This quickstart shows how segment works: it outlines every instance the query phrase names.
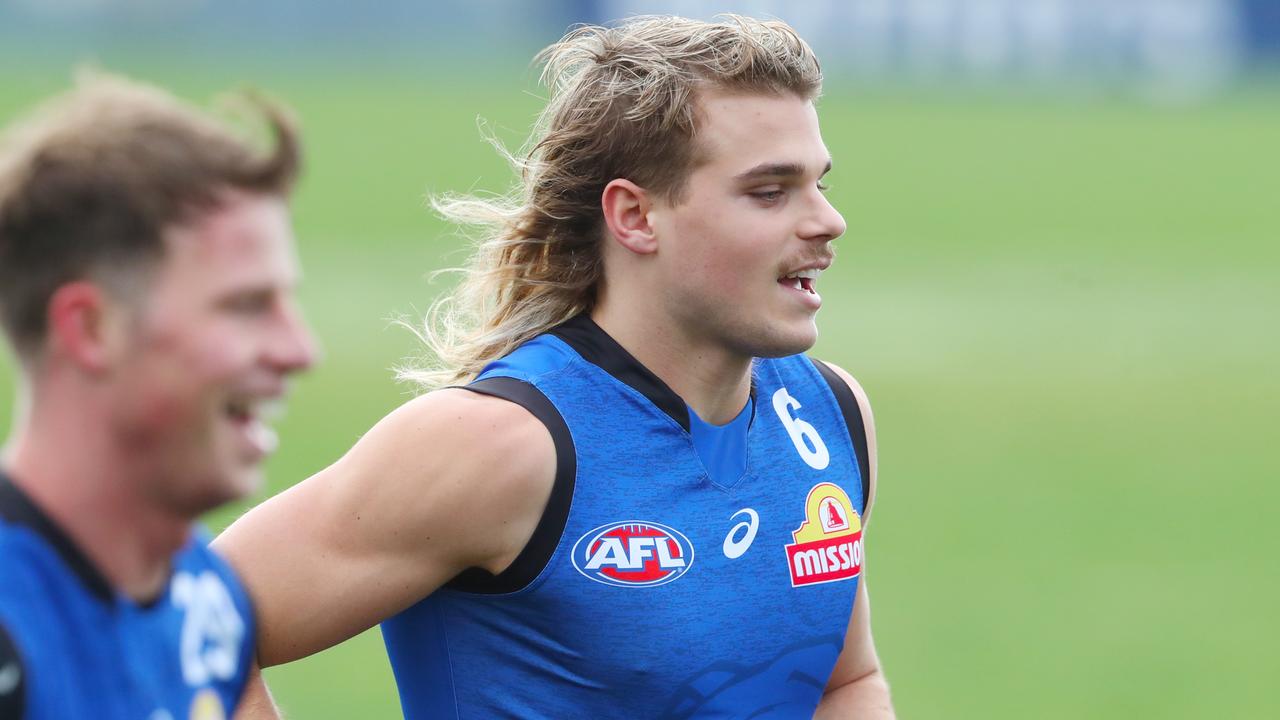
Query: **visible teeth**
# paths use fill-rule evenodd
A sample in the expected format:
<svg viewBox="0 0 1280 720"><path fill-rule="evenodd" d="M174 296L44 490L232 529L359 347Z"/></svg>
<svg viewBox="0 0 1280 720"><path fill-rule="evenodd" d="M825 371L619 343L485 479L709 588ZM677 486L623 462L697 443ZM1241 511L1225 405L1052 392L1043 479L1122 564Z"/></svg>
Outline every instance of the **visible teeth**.
<svg viewBox="0 0 1280 720"><path fill-rule="evenodd" d="M260 401L257 404L257 412L259 416L268 421L278 420L284 416L286 406L285 401L281 398L273 398Z"/></svg>
<svg viewBox="0 0 1280 720"><path fill-rule="evenodd" d="M255 443L267 454L273 453L279 445L279 439L275 430L264 423L259 422L251 425L250 429Z"/></svg>
<svg viewBox="0 0 1280 720"><path fill-rule="evenodd" d="M259 399L247 398L236 398L228 401L226 407L228 413L241 416L252 416L267 420L275 420L284 416L285 404L283 398L263 398Z"/></svg>
<svg viewBox="0 0 1280 720"><path fill-rule="evenodd" d="M792 272L784 277L787 279L801 278L816 279L821 275L821 269L815 268Z"/></svg>

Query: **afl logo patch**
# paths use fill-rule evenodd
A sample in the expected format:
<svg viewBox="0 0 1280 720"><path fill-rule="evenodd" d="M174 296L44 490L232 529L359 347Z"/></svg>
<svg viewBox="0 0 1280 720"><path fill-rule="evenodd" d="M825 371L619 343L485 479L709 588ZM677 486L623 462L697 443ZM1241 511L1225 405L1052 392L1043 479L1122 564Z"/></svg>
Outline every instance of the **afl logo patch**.
<svg viewBox="0 0 1280 720"><path fill-rule="evenodd" d="M573 547L572 560L576 569L586 577L604 584L626 587L644 587L662 585L676 580L689 570L694 561L694 548L688 538L675 529L658 523L643 521L627 521L601 526L582 536Z"/></svg>

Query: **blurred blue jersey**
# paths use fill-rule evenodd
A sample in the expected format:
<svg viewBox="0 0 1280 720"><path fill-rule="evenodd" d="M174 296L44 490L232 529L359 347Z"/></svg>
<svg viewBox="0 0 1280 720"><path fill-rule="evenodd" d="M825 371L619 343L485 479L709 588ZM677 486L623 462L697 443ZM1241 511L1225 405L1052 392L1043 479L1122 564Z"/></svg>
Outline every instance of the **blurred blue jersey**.
<svg viewBox="0 0 1280 720"><path fill-rule="evenodd" d="M206 547L207 537L197 532L173 559L172 577L162 595L143 605L117 594L67 536L10 481L0 475L0 720L66 720L84 718L103 720L215 720L231 717L245 685L256 639L250 600L228 567Z"/></svg>
<svg viewBox="0 0 1280 720"><path fill-rule="evenodd" d="M470 389L518 402L546 424L556 445L558 470L550 502L527 547L509 569L496 577L474 569L382 625L406 718L810 718L821 698L844 641L862 565L863 474L865 439L851 391L823 365L803 356L756 361L748 414L722 429L742 436L710 450L699 445L696 419L681 399L590 320L582 315L490 365ZM477 524L502 519L477 517Z"/></svg>

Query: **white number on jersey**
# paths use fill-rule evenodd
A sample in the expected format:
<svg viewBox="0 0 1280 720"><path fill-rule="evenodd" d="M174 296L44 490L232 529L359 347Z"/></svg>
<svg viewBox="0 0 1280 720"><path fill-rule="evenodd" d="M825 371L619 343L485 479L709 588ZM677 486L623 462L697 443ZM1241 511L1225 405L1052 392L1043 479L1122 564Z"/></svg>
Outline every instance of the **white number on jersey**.
<svg viewBox="0 0 1280 720"><path fill-rule="evenodd" d="M236 674L245 631L245 624L222 580L212 571L204 571L197 576L187 572L179 572L172 581L172 597L174 603L185 611L180 641L180 656L184 679L188 685L195 687L204 686L212 680L227 681Z"/></svg>
<svg viewBox="0 0 1280 720"><path fill-rule="evenodd" d="M789 394L786 388L782 387L775 392L772 398L773 407L783 424L802 459L811 467L818 470L824 470L829 464L829 452L815 427L809 423L792 415L792 411L801 409L800 403Z"/></svg>

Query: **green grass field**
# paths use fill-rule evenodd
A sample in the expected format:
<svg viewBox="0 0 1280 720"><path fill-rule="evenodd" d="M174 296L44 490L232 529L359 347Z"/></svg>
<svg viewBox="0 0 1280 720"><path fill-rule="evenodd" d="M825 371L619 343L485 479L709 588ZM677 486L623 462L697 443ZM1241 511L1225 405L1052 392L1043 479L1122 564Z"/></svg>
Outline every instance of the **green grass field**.
<svg viewBox="0 0 1280 720"><path fill-rule="evenodd" d="M825 135L835 158L831 196L850 224L833 271L823 278L820 354L855 372L875 402L881 457L880 493L868 544L876 638L903 718L1263 718L1280 716L1273 678L1280 669L1275 599L1280 593L1276 533L1268 518L1280 500L1277 408L1280 404L1280 163L1280 93L1259 87L1195 108L1152 108L1114 99L1054 100L1003 95L937 98L831 87L821 106ZM249 77L294 104L304 122L310 166L294 207L307 275L302 300L327 352L322 366L297 384L264 497L335 460L379 417L411 395L388 370L416 347L388 318L425 308L441 287L426 280L429 270L461 262L460 242L424 208L428 191L505 189L509 173L477 132L477 115L488 120L501 138L517 144L539 106L521 64L471 81L432 82L428 71L379 74L189 69L142 73L200 99ZM376 630L319 656L267 673L280 703L295 718L399 717L398 702ZM0 75L0 119L66 83L64 68ZM9 369L0 368L0 435L7 431L12 394ZM244 505L211 516L215 530L228 524Z"/></svg>

